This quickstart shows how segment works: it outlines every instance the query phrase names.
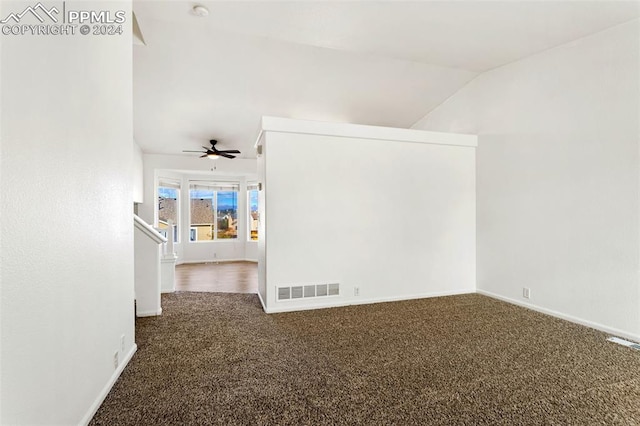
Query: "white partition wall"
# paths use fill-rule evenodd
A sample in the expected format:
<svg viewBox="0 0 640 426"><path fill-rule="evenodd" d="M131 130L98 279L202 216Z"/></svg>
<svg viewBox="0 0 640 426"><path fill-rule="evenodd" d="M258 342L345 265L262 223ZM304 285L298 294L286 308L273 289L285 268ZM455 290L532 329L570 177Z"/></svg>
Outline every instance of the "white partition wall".
<svg viewBox="0 0 640 426"><path fill-rule="evenodd" d="M324 123L264 117L262 134L258 142L262 153L258 159L258 173L262 186L260 204L259 286L260 296L267 312L274 312L475 292L475 136L335 123Z"/></svg>

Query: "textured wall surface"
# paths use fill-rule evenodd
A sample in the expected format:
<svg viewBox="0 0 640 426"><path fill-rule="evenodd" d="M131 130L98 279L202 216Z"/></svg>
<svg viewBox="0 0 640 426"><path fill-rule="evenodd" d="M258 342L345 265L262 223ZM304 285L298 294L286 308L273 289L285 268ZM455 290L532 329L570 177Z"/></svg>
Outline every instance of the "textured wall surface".
<svg viewBox="0 0 640 426"><path fill-rule="evenodd" d="M414 126L421 129L478 133L477 168L478 289L521 302L640 339L639 246L639 142L639 22L635 20L483 74ZM522 299L523 287L531 288L531 299Z"/></svg>
<svg viewBox="0 0 640 426"><path fill-rule="evenodd" d="M14 36L2 38L1 161L1 247L2 281L1 294L2 362L1 366L2 424L77 424L85 422L116 373L114 353L122 363L134 350L133 281L132 156L132 42L130 32L125 30L122 36ZM85 2L82 7L91 10L125 10L130 21L131 2ZM26 2L3 3L3 12L24 10Z"/></svg>

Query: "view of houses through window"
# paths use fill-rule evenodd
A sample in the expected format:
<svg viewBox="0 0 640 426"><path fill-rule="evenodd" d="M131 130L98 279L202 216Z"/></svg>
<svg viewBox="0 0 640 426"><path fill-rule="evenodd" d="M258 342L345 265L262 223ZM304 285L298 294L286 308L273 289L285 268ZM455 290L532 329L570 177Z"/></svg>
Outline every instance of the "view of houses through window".
<svg viewBox="0 0 640 426"><path fill-rule="evenodd" d="M248 194L248 216L249 224L248 228L250 232L249 233L249 240L258 240L258 184L250 184L247 186Z"/></svg>
<svg viewBox="0 0 640 426"><path fill-rule="evenodd" d="M160 180L158 188L158 227L165 235L168 239L169 229L169 220L173 221L173 234L174 242L179 242L178 233L179 225L178 227L179 200L180 186L179 182L166 181Z"/></svg>
<svg viewBox="0 0 640 426"><path fill-rule="evenodd" d="M238 212L238 195L239 187L238 183L191 181L190 186L190 241L206 241L237 238Z"/></svg>
<svg viewBox="0 0 640 426"><path fill-rule="evenodd" d="M188 241L195 242L234 239L238 238L238 198L240 187L239 182L193 181L189 181L189 230ZM179 242L179 225L181 181L161 177L158 181L158 202L157 206L158 218L157 227L165 236L169 236L169 221L173 222L173 234L174 242ZM248 241L258 241L258 183L247 183L247 209L241 213L241 220L246 221L247 237Z"/></svg>

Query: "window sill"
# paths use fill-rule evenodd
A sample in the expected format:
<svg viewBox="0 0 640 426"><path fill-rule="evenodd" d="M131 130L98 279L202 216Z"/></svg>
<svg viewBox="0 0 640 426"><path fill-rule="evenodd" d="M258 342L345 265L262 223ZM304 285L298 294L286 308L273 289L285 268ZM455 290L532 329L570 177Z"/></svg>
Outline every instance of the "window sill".
<svg viewBox="0 0 640 426"><path fill-rule="evenodd" d="M215 240L195 241L189 241L190 244L199 244L218 243L226 243L237 242L241 242L241 240L236 238L237 239L221 239Z"/></svg>

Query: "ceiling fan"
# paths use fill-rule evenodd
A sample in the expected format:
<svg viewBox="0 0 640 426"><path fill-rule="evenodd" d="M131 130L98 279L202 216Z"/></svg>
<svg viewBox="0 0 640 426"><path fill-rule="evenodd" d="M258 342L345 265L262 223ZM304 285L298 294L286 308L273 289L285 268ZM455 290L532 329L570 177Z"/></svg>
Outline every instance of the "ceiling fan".
<svg viewBox="0 0 640 426"><path fill-rule="evenodd" d="M202 153L201 158L207 157L211 159L216 159L220 157L223 157L231 159L235 158L236 156L231 154L238 154L242 153L238 150L219 150L214 146L217 144L217 140L214 139L209 141L211 145L210 149L204 146L202 147L205 151L200 151L184 150L181 152L187 152Z"/></svg>

